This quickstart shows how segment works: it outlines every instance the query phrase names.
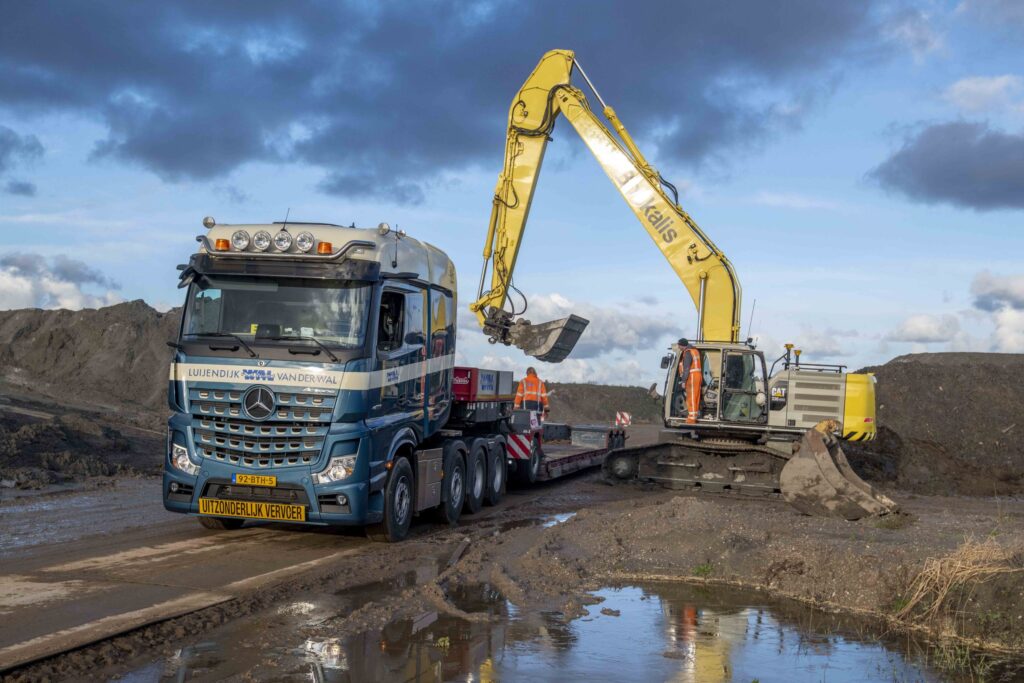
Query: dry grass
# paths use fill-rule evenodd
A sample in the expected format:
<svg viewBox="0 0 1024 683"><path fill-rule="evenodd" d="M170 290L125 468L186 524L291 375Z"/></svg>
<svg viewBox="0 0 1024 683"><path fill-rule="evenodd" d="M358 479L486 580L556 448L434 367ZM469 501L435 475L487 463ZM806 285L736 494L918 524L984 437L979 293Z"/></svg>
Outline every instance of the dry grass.
<svg viewBox="0 0 1024 683"><path fill-rule="evenodd" d="M907 618L913 615L920 621L934 619L941 614L949 599L963 589L1001 574L1024 572L1021 560L1024 554L1020 548L1008 548L998 544L992 537L980 542L968 540L952 553L944 557L928 559L921 571L912 582L906 598L896 616L900 618Z"/></svg>

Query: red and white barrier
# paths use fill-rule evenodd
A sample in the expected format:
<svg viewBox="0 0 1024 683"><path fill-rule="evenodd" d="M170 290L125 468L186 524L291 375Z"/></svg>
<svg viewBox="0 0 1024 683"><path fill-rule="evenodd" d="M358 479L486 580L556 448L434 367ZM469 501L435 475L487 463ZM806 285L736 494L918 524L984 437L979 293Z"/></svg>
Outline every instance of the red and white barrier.
<svg viewBox="0 0 1024 683"><path fill-rule="evenodd" d="M622 427L631 426L631 414L627 412L620 411L616 413L615 426Z"/></svg>
<svg viewBox="0 0 1024 683"><path fill-rule="evenodd" d="M513 434L506 437L507 449L510 458L517 459L529 460L531 456L532 444L532 435L527 435Z"/></svg>

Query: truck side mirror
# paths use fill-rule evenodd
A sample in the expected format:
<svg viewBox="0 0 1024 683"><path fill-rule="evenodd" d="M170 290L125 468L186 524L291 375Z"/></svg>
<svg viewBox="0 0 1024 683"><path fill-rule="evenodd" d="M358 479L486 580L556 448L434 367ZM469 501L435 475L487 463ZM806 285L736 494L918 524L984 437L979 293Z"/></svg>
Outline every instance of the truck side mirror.
<svg viewBox="0 0 1024 683"><path fill-rule="evenodd" d="M673 355L664 355L661 360L661 369L667 369L672 365Z"/></svg>

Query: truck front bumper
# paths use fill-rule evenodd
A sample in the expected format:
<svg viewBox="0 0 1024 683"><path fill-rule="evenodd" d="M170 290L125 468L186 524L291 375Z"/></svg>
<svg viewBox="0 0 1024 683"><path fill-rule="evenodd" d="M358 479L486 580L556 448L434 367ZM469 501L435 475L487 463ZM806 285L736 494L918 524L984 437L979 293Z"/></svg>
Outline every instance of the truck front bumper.
<svg viewBox="0 0 1024 683"><path fill-rule="evenodd" d="M252 474L252 472L223 464L205 462L196 477L166 465L163 477L163 497L165 509L172 512L199 515L199 498L208 497L255 502L276 502L301 505L306 508L305 522L289 522L316 525L336 525L359 526L379 522L382 514L369 509L369 482L346 480L319 485L313 485L308 468L262 472L277 477L277 487L253 495L251 490L259 487L240 487L232 484L232 474L239 473ZM340 502L339 495L345 497Z"/></svg>

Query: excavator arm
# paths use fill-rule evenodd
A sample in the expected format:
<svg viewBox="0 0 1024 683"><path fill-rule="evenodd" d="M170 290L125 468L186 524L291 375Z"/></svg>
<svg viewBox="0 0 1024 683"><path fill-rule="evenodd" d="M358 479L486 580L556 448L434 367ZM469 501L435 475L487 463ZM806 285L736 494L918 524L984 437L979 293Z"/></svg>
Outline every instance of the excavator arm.
<svg viewBox="0 0 1024 683"><path fill-rule="evenodd" d="M515 317L523 312L505 309L514 288L513 275L544 153L558 115L563 114L583 140L688 291L698 312L697 338L730 342L738 340L741 291L734 269L723 253L664 189L676 190L648 163L611 107L605 104L570 51L558 50L546 53L511 104L503 170L496 187L485 247L478 299L469 306L492 341L513 345L542 360L561 361L569 354L588 322L578 316L536 325ZM570 84L573 68L579 71L600 102L614 133L593 113L583 92ZM490 289L485 289L490 272Z"/></svg>

